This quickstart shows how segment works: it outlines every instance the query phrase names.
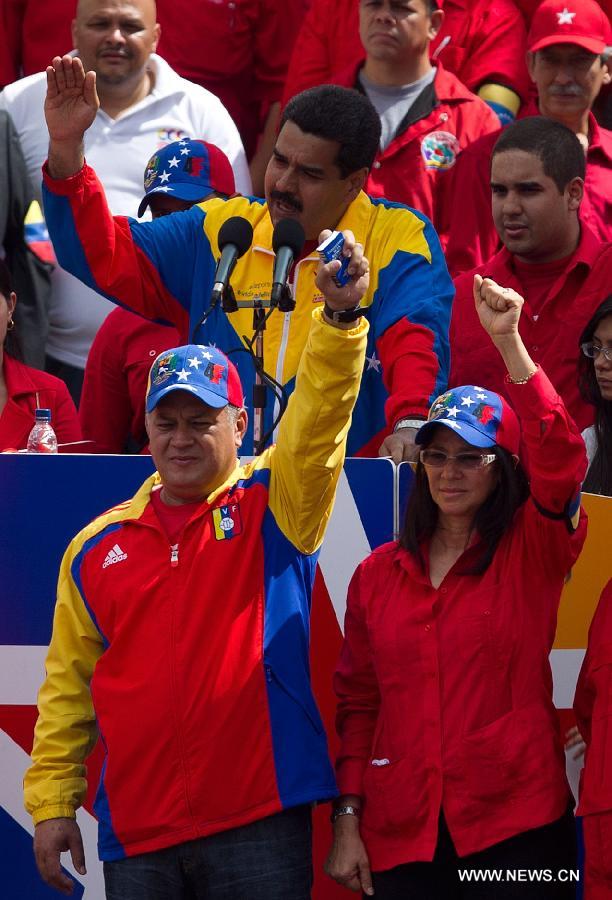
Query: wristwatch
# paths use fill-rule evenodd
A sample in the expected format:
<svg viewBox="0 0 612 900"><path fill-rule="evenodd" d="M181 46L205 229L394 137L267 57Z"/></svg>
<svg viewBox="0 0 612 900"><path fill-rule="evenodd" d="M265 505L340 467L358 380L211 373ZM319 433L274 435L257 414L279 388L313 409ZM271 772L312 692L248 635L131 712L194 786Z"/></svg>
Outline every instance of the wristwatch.
<svg viewBox="0 0 612 900"><path fill-rule="evenodd" d="M423 424L428 420L424 419L406 418L402 418L395 423L393 430L394 433L404 428L409 428L420 429Z"/></svg>
<svg viewBox="0 0 612 900"><path fill-rule="evenodd" d="M329 820L334 824L338 818L342 816L349 815L359 818L361 813L360 808L355 806L349 805L338 807L333 810Z"/></svg>
<svg viewBox="0 0 612 900"><path fill-rule="evenodd" d="M340 311L333 310L325 301L324 308L324 314L335 323L350 323L355 321L361 317L364 313L365 309L359 306L350 309L338 310Z"/></svg>

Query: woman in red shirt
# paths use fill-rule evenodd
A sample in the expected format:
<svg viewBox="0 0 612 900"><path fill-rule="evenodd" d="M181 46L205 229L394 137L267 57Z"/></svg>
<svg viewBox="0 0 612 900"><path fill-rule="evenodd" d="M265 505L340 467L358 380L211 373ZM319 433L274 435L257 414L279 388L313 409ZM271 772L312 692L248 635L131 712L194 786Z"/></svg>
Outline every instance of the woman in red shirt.
<svg viewBox="0 0 612 900"><path fill-rule="evenodd" d="M36 408L49 408L51 412L51 422L60 444L81 440L81 432L75 407L64 383L60 379L25 365L16 358L17 345L14 336L14 322L13 317L17 300L16 295L11 289L10 274L4 261L0 260L0 451L25 449L30 431L34 425Z"/></svg>
<svg viewBox="0 0 612 900"><path fill-rule="evenodd" d="M582 821L585 847L584 882L584 900L612 900L612 764L610 727L612 712L612 578L602 593L589 630L588 647L578 680L574 704L579 730L587 745L584 769L581 774L578 814L583 817Z"/></svg>
<svg viewBox="0 0 612 900"><path fill-rule="evenodd" d="M586 326L580 338L581 355L580 362L580 388L584 399L595 408L595 423L581 433L586 444L589 466L583 487L584 492L612 496L612 293L600 305Z"/></svg>
<svg viewBox="0 0 612 900"><path fill-rule="evenodd" d="M339 701L337 723L341 744L336 770L341 794L334 811L334 845L326 866L330 875L347 887L388 898L569 898L575 896L575 833L563 748L552 698L552 679L549 661L562 585L584 542L586 523L579 506L579 490L586 466L583 441L545 373L532 362L517 330L523 298L475 275L474 294L479 318L505 362L512 408L498 395L472 384L450 390L435 401L416 439L422 448L400 541L379 547L356 571L349 589L344 642L334 682ZM524 872L551 870L543 879L526 877ZM494 886L484 870L502 871Z"/></svg>

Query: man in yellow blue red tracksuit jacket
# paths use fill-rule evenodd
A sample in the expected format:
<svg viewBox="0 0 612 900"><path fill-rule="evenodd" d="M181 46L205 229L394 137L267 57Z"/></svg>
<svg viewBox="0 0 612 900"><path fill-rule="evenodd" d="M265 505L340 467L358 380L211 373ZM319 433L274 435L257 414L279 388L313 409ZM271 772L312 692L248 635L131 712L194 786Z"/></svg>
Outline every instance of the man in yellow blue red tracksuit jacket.
<svg viewBox="0 0 612 900"><path fill-rule="evenodd" d="M106 753L94 809L99 820L99 848L109 900L172 900L195 895L217 900L306 900L311 888L310 804L332 798L336 791L322 724L310 687L308 650L310 600L316 562L345 455L346 438L362 372L368 331L366 319L337 324L333 315L358 303L368 283L368 261L347 231L353 276L343 289L333 285L336 262L320 267L316 281L326 298L325 310L314 309L294 392L280 426L278 444L244 467L236 459L248 422L239 377L234 366L219 349L196 344L164 351L152 365L147 396L147 430L157 471L132 498L97 518L74 538L64 556L30 769L25 777L25 802L35 822L35 853L41 876L66 894L72 883L59 869L59 852L70 848L77 871L84 871L83 850L74 816L86 793L85 760L99 733Z"/></svg>
<svg viewBox="0 0 612 900"><path fill-rule="evenodd" d="M364 247L371 266L370 286L362 302L371 326L363 380L348 441L348 455L392 455L397 462L413 453L415 428L425 418L431 401L446 387L449 360L448 329L453 289L436 233L426 216L385 199L371 200L362 189L379 146L380 120L369 100L354 90L325 85L297 96L287 105L278 139L266 173L266 201L246 197L200 204L187 213L151 223L110 216L101 186L83 158L82 137L97 108L92 72L85 77L79 60L66 57L50 67L46 116L51 140L43 190L47 223L61 265L106 297L149 318L176 324L184 338L219 345L235 359L249 402L254 375L252 362L244 351L243 337L253 334L252 309L241 309L227 316L218 305L203 326L199 325L209 300L219 250L217 239L221 224L237 214L249 220L255 230L251 250L239 259L231 279L238 301L270 297L273 267L272 232L278 220L292 216L303 224L308 244L290 275L297 306L293 312L271 314L264 335L264 368L290 393L307 334L311 309L324 300L313 283L317 262L316 239L322 228L350 229ZM167 187L168 173L162 166L155 176L160 189ZM266 411L265 430L269 432L275 412L270 402ZM177 166L190 165L187 154L172 161ZM246 453L252 449L250 430L243 445Z"/></svg>

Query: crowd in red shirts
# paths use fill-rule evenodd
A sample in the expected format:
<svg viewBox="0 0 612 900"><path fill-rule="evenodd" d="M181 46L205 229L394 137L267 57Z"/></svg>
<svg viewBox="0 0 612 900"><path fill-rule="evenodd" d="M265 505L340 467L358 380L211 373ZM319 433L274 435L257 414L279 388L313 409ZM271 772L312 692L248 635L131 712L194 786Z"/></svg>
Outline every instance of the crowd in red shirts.
<svg viewBox="0 0 612 900"><path fill-rule="evenodd" d="M525 298L519 331L532 360L546 372L548 398L557 391L585 440L589 459L588 489L610 494L612 443L612 335L612 255L612 37L610 0L333 0L203 0L157 0L157 18L162 30L156 51L182 77L218 95L240 132L255 194L263 194L263 175L274 144L283 107L299 92L326 82L356 89L370 99L383 123L381 143L366 183L369 195L409 206L433 221L456 289L450 329L451 364L448 388L474 383L511 399L515 395L498 352L484 337L474 305L474 275L487 277ZM2 263L0 283L0 450L24 447L35 406L51 406L60 442L92 440L95 452L140 452L146 443L142 401L150 360L161 350L178 342L175 330L137 320L125 310L112 313L94 341L85 372L86 389L79 416L61 380L18 361L12 330L17 298L33 306L44 304L44 291L25 278L15 253L25 249L25 239L10 237L0 199L0 233L8 268ZM612 593L608 584L594 620L576 699L577 722L589 748L580 805L585 822L588 900L612 899L612 771L607 723L612 702ZM45 69L52 57L72 51L74 0L42 4L24 0L3 0L0 15L0 87ZM34 198L18 144L21 136L8 117L0 167L0 185L7 174L6 208L25 217ZM445 822L466 854L512 833L513 824L487 821L487 810L477 810L468 822L457 809ZM419 859L423 841L439 834L435 809L426 827L405 839ZM376 835L373 856L389 869L399 857ZM550 818L558 818L567 800L551 789ZM367 619L371 596L354 588L354 603ZM587 357L601 394L588 395ZM460 620L449 634L452 647L461 642ZM340 769L347 794L354 789L343 762ZM107 390L111 367L116 375L117 397ZM341 678L355 647L346 649L339 672ZM418 766L427 768L430 745L419 756ZM365 571L369 580L376 576L376 558ZM456 768L469 766L458 748ZM432 707L445 693L436 689L431 696ZM421 574L406 569L416 588ZM529 827L529 818L520 820L515 832ZM38 261L42 281L49 262ZM422 26L410 24L417 12ZM24 297L12 292L17 281ZM463 694L449 701L462 705Z"/></svg>

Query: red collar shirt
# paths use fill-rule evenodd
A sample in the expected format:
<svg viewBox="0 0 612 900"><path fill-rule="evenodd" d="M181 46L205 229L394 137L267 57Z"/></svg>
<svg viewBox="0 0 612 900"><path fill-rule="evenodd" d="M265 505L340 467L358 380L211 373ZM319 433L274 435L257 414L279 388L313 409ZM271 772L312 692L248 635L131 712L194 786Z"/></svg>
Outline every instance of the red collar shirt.
<svg viewBox="0 0 612 900"><path fill-rule="evenodd" d="M56 377L25 365L4 352L3 361L3 372L8 395L6 404L0 415L0 451L11 448L17 450L26 448L28 436L35 422L35 411L37 407L47 408L51 409L51 422L59 443L73 442L81 440L81 431L76 410L65 383Z"/></svg>
<svg viewBox="0 0 612 900"><path fill-rule="evenodd" d="M442 220L444 231L450 235L445 250L448 268L453 276L471 269L487 261L499 248L501 243L493 222L491 209L490 165L492 151L501 130L483 137L466 149L451 172L443 199ZM612 242L612 132L599 126L594 116L589 114L589 145L586 157L587 163L584 195L580 209L580 218L601 241ZM532 101L521 114L521 117L540 115L536 101Z"/></svg>
<svg viewBox="0 0 612 900"><path fill-rule="evenodd" d="M528 294L519 325L520 333L532 358L543 366L581 431L593 422L594 409L581 398L578 387L579 336L596 309L610 292L612 265L612 244L601 243L588 228L583 227L578 247L568 261L564 272L551 284L546 296L537 310L531 307ZM474 273L486 274L505 287L513 288L525 297L525 290L513 262L513 257L504 247L485 264L455 279L456 295L453 305L450 334L451 350L451 368L449 384L455 386L475 382L490 390L509 396L505 378L505 368L499 355L480 325L474 306L472 285Z"/></svg>
<svg viewBox="0 0 612 900"><path fill-rule="evenodd" d="M439 209L441 192L445 190L447 177L463 149L482 136L498 129L500 120L486 103L466 88L457 77L438 64L433 82L425 87L413 103L394 137L386 148L378 151L369 174L366 190L371 197L383 197L406 205L423 213L433 222L443 245L445 241ZM358 74L354 66L330 80L335 83L359 89Z"/></svg>
<svg viewBox="0 0 612 900"><path fill-rule="evenodd" d="M553 697L549 657L555 634L558 605L565 577L581 549L587 529L583 513L575 531L567 518L576 513L571 498L575 498L587 464L581 437L542 369L525 385L510 387L512 403L521 420L523 437L529 451L531 496L517 513L484 574L459 575L472 564L481 547L477 544L467 549L436 589L416 559L396 543L381 546L357 570L350 585L345 625L345 638L334 682L339 701L337 727L342 741L336 769L340 793L361 795L364 800L361 831L374 871L414 861L431 861L435 852L441 808L459 857L464 856L560 818L571 799ZM421 547L427 564L427 546Z"/></svg>

